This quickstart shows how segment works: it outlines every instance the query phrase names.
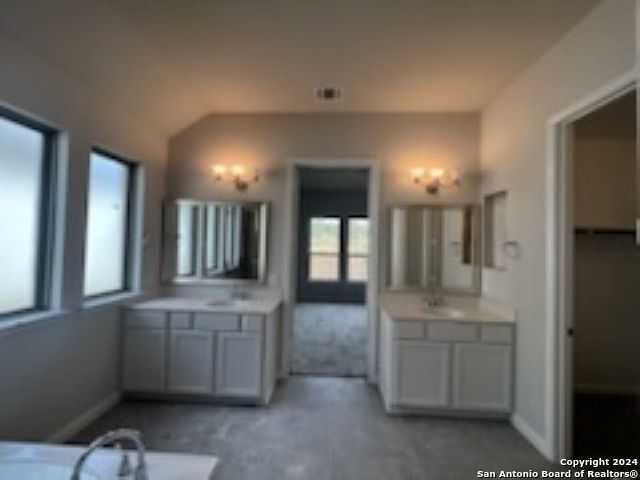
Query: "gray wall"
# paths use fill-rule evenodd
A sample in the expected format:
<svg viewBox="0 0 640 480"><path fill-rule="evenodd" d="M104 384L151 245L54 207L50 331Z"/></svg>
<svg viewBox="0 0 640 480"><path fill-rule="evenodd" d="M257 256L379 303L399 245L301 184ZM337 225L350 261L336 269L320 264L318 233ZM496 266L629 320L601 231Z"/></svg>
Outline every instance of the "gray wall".
<svg viewBox="0 0 640 480"><path fill-rule="evenodd" d="M483 194L503 190L508 191L507 224L509 236L522 244L521 259L509 261L506 272L484 270L483 279L484 294L511 303L518 312L518 344L516 366L515 412L520 422L540 444L550 445L553 433L546 422L551 408L546 380L549 363L553 361L553 351L548 349L545 340L547 335L545 278L547 225L546 220L546 174L547 122L551 117L630 69L636 64L636 2L632 0L605 0L559 42L517 79L483 111L481 159L483 174Z"/></svg>
<svg viewBox="0 0 640 480"><path fill-rule="evenodd" d="M171 139L169 153L168 195L175 197L193 197L213 199L241 199L269 201L272 205L269 260L272 286L281 286L283 256L291 253L285 251L283 226L285 203L285 173L287 164L294 159L337 159L370 158L380 160L382 167L382 205L386 220L388 205L396 203L453 202L474 202L478 199L477 180L479 137L479 117L475 114L240 114L213 114L204 118ZM410 168L421 165L455 168L467 176L461 189L444 190L439 196L429 196L413 184L409 174ZM260 170L264 178L245 193L238 193L231 186L214 183L210 170L213 163L244 163ZM386 253L384 240L381 247L384 260Z"/></svg>
<svg viewBox="0 0 640 480"><path fill-rule="evenodd" d="M118 308L114 306L83 309L82 305L83 249L85 226L85 201L89 155L92 145L97 144L143 163L146 177L144 230L149 240L143 254L144 268L141 285L148 291L156 289L158 281L159 249L159 205L163 192L166 162L166 139L144 127L131 111L116 107L112 99L102 98L94 90L65 75L64 71L42 60L17 44L0 37L0 64L7 66L0 77L0 101L3 105L35 115L63 130L63 168L61 174L69 177L61 193L66 199L66 216L61 217L59 225L62 263L59 270L58 293L59 314L42 321L10 329L0 329L0 439L19 439L42 440L53 434L118 389Z"/></svg>

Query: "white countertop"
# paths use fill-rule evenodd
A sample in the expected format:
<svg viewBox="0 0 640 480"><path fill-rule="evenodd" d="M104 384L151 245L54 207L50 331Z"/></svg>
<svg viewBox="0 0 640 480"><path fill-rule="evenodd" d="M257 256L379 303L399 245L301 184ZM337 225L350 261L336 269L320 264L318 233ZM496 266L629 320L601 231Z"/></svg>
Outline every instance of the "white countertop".
<svg viewBox="0 0 640 480"><path fill-rule="evenodd" d="M464 322L507 323L514 323L514 314L503 308L493 308L477 299L446 299L443 304L433 308L426 308L422 295L392 295L382 296L380 303L381 307L393 320L413 320L417 321L438 320Z"/></svg>
<svg viewBox="0 0 640 480"><path fill-rule="evenodd" d="M218 464L218 459L212 456L151 452L147 452L146 457L147 467L150 480L210 480ZM0 467L4 464L32 464L39 463L61 465L72 467L77 459L86 448L82 446L52 445L53 444L0 442ZM119 453L111 449L100 449L92 454L86 464L86 471L106 480L117 477L118 466L121 458ZM130 452L130 459L135 467L135 452Z"/></svg>
<svg viewBox="0 0 640 480"><path fill-rule="evenodd" d="M130 305L126 308L135 309L173 311L206 312L233 313L268 314L274 311L280 305L281 300L277 298L252 298L245 300L236 300L231 303L214 305L212 303L217 299L213 298L166 297L159 297Z"/></svg>

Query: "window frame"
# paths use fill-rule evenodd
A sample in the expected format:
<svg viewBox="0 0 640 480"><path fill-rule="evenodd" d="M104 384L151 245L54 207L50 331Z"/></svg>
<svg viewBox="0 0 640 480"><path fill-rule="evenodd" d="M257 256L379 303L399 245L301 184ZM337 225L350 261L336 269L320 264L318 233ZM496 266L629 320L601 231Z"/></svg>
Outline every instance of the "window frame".
<svg viewBox="0 0 640 480"><path fill-rule="evenodd" d="M38 208L38 234L35 240L36 246L36 262L34 287L35 291L33 305L29 307L0 313L0 321L20 316L47 311L51 309L53 287L52 289L54 264L55 238L57 188L58 170L58 151L59 131L33 118L6 108L0 105L0 117L14 123L42 134L43 140L43 146L41 154L40 179L40 196Z"/></svg>
<svg viewBox="0 0 640 480"><path fill-rule="evenodd" d="M136 196L135 188L137 175L139 164L136 162L99 146L92 146L89 157L89 166L87 178L87 186L85 224L84 265L82 294L84 303L119 295L125 293L132 293L134 284L132 276L134 270L132 265L134 249L134 240L133 236L136 224L134 203ZM85 294L87 250L88 245L87 238L89 222L89 205L91 182L91 157L94 153L116 162L126 167L128 172L126 199L127 204L125 212L126 218L123 235L125 240L123 260L124 264L123 269L122 288L98 293L90 295Z"/></svg>

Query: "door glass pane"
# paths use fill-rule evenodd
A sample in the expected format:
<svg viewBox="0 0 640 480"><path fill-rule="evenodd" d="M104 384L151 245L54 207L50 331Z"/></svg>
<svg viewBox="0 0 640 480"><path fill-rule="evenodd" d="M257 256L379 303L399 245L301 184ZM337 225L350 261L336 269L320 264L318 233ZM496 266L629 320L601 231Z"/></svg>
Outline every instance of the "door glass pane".
<svg viewBox="0 0 640 480"><path fill-rule="evenodd" d="M310 280L315 281L339 281L339 259L338 255L318 254L310 254L310 264L309 269L310 275Z"/></svg>
<svg viewBox="0 0 640 480"><path fill-rule="evenodd" d="M130 169L126 164L93 151L91 158L86 239L84 295L89 296L124 290L125 284L126 255Z"/></svg>
<svg viewBox="0 0 640 480"><path fill-rule="evenodd" d="M43 133L8 120L0 118L0 263L2 270L0 277L0 314L15 311L33 308L37 302L37 278L40 228L40 213L43 161L45 138Z"/></svg>
<svg viewBox="0 0 640 480"><path fill-rule="evenodd" d="M367 280L368 276L369 235L369 221L365 218L350 218L348 221L348 263L347 267L348 271L348 280L351 282L363 282Z"/></svg>
<svg viewBox="0 0 640 480"><path fill-rule="evenodd" d="M313 217L310 223L309 248L309 279L313 281L335 281L339 280L340 274L339 262L340 242L340 219L327 217Z"/></svg>

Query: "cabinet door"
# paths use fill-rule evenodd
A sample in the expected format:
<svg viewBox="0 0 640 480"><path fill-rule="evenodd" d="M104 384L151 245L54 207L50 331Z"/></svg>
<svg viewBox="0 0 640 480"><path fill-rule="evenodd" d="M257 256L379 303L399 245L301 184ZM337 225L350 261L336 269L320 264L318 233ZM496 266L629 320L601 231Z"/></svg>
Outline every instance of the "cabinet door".
<svg viewBox="0 0 640 480"><path fill-rule="evenodd" d="M213 394L214 372L214 333L210 331L176 329L170 331L168 391L176 393Z"/></svg>
<svg viewBox="0 0 640 480"><path fill-rule="evenodd" d="M216 368L216 394L221 396L242 397L259 397L261 393L262 373L262 334L239 332L219 332L218 337Z"/></svg>
<svg viewBox="0 0 640 480"><path fill-rule="evenodd" d="M455 345L453 382L454 386L453 407L463 409L505 411L509 411L511 407L512 384L511 379L511 367L512 363L511 346L507 345L495 345L489 344L472 343Z"/></svg>
<svg viewBox="0 0 640 480"><path fill-rule="evenodd" d="M450 353L450 345L420 341L394 341L395 384L393 388L395 395L395 403L400 406L425 407L446 407L449 403Z"/></svg>
<svg viewBox="0 0 640 480"><path fill-rule="evenodd" d="M125 391L136 391L161 392L165 390L166 334L164 329L144 329L125 329L123 344L123 387Z"/></svg>

